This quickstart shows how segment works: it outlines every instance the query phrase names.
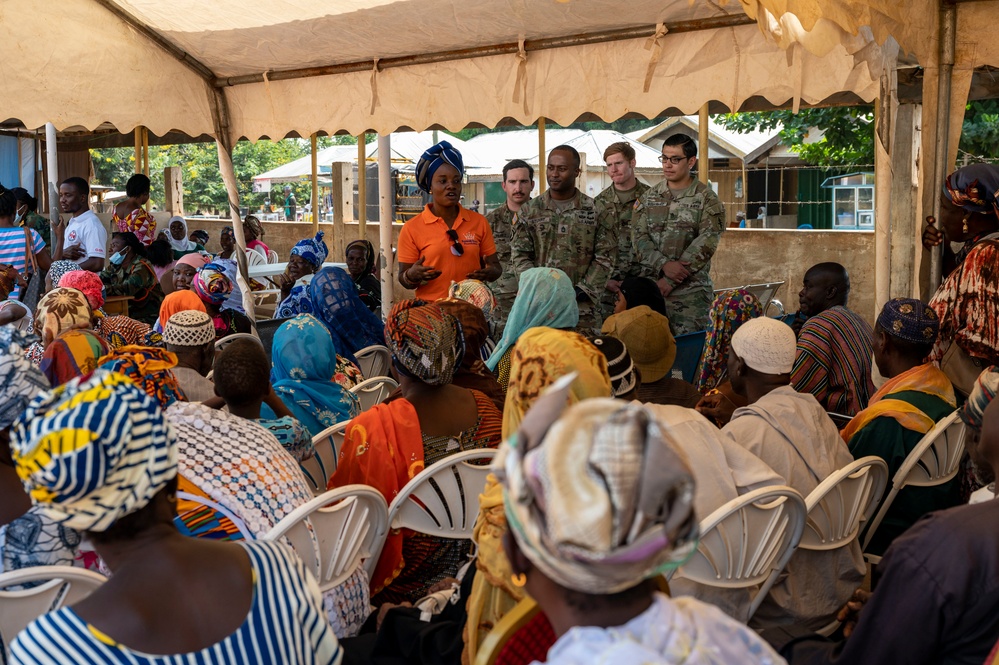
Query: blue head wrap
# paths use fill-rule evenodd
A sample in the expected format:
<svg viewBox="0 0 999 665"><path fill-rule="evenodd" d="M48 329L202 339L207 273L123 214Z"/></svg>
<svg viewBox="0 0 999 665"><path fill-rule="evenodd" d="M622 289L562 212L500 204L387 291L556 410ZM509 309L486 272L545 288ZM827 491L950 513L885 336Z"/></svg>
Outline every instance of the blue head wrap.
<svg viewBox="0 0 999 665"><path fill-rule="evenodd" d="M877 324L889 335L904 341L921 345L930 345L936 341L940 326L939 320L934 310L920 300L908 298L894 298L885 304L877 320Z"/></svg>
<svg viewBox="0 0 999 665"><path fill-rule="evenodd" d="M438 168L445 163L449 164L457 170L460 176L464 174L463 161L461 154L448 141L441 141L424 152L416 166L416 180L419 187L428 194L431 190L431 183L433 176Z"/></svg>
<svg viewBox="0 0 999 665"><path fill-rule="evenodd" d="M319 269L327 257L329 252L327 247L323 241L324 232L319 231L313 239L305 239L298 242L292 249L290 254L300 256L317 270Z"/></svg>
<svg viewBox="0 0 999 665"><path fill-rule="evenodd" d="M955 205L974 212L995 212L999 215L999 166L984 164L972 164L961 168L947 176L943 190L945 196Z"/></svg>

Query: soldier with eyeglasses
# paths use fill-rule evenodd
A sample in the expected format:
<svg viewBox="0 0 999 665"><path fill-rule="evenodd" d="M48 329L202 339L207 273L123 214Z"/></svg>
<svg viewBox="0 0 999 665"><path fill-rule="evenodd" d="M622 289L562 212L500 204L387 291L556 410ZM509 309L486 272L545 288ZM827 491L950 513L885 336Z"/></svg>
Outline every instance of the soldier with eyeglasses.
<svg viewBox="0 0 999 665"><path fill-rule="evenodd" d="M660 158L665 178L637 199L633 216L633 233L634 255L643 276L656 280L665 299L672 332L676 336L707 329L714 288L710 275L711 259L717 248L725 226L723 205L710 187L694 178L691 171L697 162L697 146L693 139L683 134L674 134L665 140Z"/></svg>

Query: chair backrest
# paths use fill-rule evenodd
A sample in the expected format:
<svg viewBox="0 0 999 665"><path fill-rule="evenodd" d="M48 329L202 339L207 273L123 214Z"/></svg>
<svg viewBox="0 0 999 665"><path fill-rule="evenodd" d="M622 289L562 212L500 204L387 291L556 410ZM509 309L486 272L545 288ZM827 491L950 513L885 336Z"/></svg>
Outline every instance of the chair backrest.
<svg viewBox="0 0 999 665"><path fill-rule="evenodd" d="M743 288L753 294L760 302L764 313L771 301L784 283L784 281L748 285Z"/></svg>
<svg viewBox="0 0 999 665"><path fill-rule="evenodd" d="M390 377L382 376L378 376L363 380L350 390L357 395L360 403L361 410L365 411L382 402L398 387L398 383Z"/></svg>
<svg viewBox="0 0 999 665"><path fill-rule="evenodd" d="M363 377L385 377L389 376L391 361L391 353L387 347L380 345L373 345L361 349L354 354L356 358Z"/></svg>
<svg viewBox="0 0 999 665"><path fill-rule="evenodd" d="M853 417L833 412L827 412L828 417L832 420L833 424L840 430L844 429L851 421Z"/></svg>
<svg viewBox="0 0 999 665"><path fill-rule="evenodd" d="M457 539L469 539L479 510L479 496L483 490L490 470L488 463L497 454L495 449L484 448L459 452L425 469L408 483L392 502L389 508L389 523L391 529L408 528L427 535ZM473 460L481 463L471 464Z"/></svg>
<svg viewBox="0 0 999 665"><path fill-rule="evenodd" d="M793 553L799 541L805 524L806 512L804 500L798 492L788 486L773 486L755 490L728 502L703 519L700 524L701 536L696 552L680 569L684 578L707 586L723 588L745 588L758 587L747 616L736 618L745 622L749 620L767 594Z"/></svg>
<svg viewBox="0 0 999 665"><path fill-rule="evenodd" d="M268 263L267 258L262 253L252 249L247 249L246 254L247 262L248 266L265 265Z"/></svg>
<svg viewBox="0 0 999 665"><path fill-rule="evenodd" d="M337 469L339 453L342 447L346 428L350 421L344 421L329 427L313 438L313 444L316 454L300 463L300 465L307 482L315 495L326 493L328 482Z"/></svg>
<svg viewBox="0 0 999 665"><path fill-rule="evenodd" d="M348 485L322 494L288 514L263 537L267 540L287 539L305 564L314 574L322 591L335 587L350 577L363 564L370 575L374 570L387 534L388 510L385 500L376 489L363 485Z"/></svg>
<svg viewBox="0 0 999 665"><path fill-rule="evenodd" d="M241 333L237 332L226 336L216 341L215 346L216 353L217 352L221 351L234 341L241 339L250 339L263 346L261 340L256 336L250 333Z"/></svg>
<svg viewBox="0 0 999 665"><path fill-rule="evenodd" d="M0 574L0 631L5 647L30 623L41 615L58 609L64 605L71 605L83 599L107 580L103 575L84 569L70 566L35 566ZM29 589L10 589L34 582L44 582Z"/></svg>
<svg viewBox="0 0 999 665"><path fill-rule="evenodd" d="M888 466L880 457L869 456L860 459L833 473L815 488L805 499L807 521L798 547L810 550L831 550L847 545L856 539L860 531L861 523L871 518L883 494L888 480Z"/></svg>
<svg viewBox="0 0 999 665"><path fill-rule="evenodd" d="M689 383L695 383L706 338L706 331L700 331L675 337L676 345L676 353L675 360L670 372L671 378L681 379Z"/></svg>
<svg viewBox="0 0 999 665"><path fill-rule="evenodd" d="M905 459L892 479L892 488L880 507L864 538L863 549L866 551L874 535L899 492L906 486L927 487L941 485L955 477L964 453L966 428L957 410L941 420L922 438Z"/></svg>
<svg viewBox="0 0 999 665"><path fill-rule="evenodd" d="M254 535L244 521L227 508L221 504L205 497L182 491L177 491L177 498L205 507L218 512L221 515L229 520L238 531L242 540L250 540L254 539Z"/></svg>
<svg viewBox="0 0 999 665"><path fill-rule="evenodd" d="M277 252L273 249L269 249L267 255L267 264L275 264L280 262L280 258Z"/></svg>

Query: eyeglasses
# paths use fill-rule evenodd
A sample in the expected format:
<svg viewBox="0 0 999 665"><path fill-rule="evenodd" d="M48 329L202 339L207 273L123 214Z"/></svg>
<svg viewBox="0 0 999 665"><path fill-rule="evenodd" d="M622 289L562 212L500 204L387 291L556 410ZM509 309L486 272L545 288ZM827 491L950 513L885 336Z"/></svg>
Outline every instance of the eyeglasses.
<svg viewBox="0 0 999 665"><path fill-rule="evenodd" d="M459 241L458 233L452 229L448 229L446 233L448 238L452 243L451 250L452 254L456 256L462 256L464 251L462 244Z"/></svg>
<svg viewBox="0 0 999 665"><path fill-rule="evenodd" d="M677 165L683 161L690 159L686 157L668 157L664 155L660 155L658 159L663 164L668 162L673 165Z"/></svg>

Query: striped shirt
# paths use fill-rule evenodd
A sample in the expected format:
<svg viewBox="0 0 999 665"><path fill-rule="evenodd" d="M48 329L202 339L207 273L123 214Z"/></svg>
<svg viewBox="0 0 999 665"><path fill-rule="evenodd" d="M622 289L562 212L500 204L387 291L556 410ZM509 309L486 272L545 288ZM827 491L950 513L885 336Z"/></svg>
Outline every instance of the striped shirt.
<svg viewBox="0 0 999 665"><path fill-rule="evenodd" d="M835 306L809 318L802 327L798 337L795 363L792 370L791 381L797 391L812 394L827 411L853 417L866 407L874 390L872 379L873 332L870 326L862 317L842 306Z"/></svg>
<svg viewBox="0 0 999 665"><path fill-rule="evenodd" d="M12 265L20 274L25 274L26 243L24 229L19 227L0 228L0 264ZM34 251L36 255L45 248L45 243L36 230L30 228ZM8 298L17 299L19 295L19 286L15 286Z"/></svg>
<svg viewBox="0 0 999 665"><path fill-rule="evenodd" d="M151 665L266 664L336 665L342 660L342 651L323 612L318 585L295 554L287 546L274 542L254 541L241 543L250 558L254 583L253 599L248 616L237 630L221 641L200 651L174 655L149 655L134 651L116 642L85 622L67 606L37 619L20 634L11 646L12 663L51 665L67 663Z"/></svg>

